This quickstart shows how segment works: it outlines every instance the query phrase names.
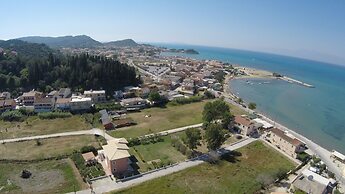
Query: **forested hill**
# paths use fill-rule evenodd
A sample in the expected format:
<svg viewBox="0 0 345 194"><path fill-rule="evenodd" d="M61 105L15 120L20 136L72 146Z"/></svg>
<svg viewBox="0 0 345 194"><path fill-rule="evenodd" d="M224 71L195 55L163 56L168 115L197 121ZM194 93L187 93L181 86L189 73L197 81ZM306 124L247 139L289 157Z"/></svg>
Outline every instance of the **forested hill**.
<svg viewBox="0 0 345 194"><path fill-rule="evenodd" d="M135 47L139 45L139 44L134 41L135 40L129 39L125 39L123 40L113 41L105 43L103 43L104 46L115 47Z"/></svg>
<svg viewBox="0 0 345 194"><path fill-rule="evenodd" d="M93 47L100 46L103 44L85 35L80 35L76 36L71 36L51 37L31 36L19 38L17 39L28 42L33 43L45 44L53 48L59 48L63 47L74 48L88 48Z"/></svg>
<svg viewBox="0 0 345 194"><path fill-rule="evenodd" d="M31 36L19 38L16 40L20 40L25 41L31 43L45 44L52 48L92 48L100 46L115 47L135 47L139 45L138 43L131 39L127 39L114 41L103 43L100 42L95 40L88 36L84 35L79 35L77 36L71 36L51 37Z"/></svg>
<svg viewBox="0 0 345 194"><path fill-rule="evenodd" d="M66 56L59 54L53 54L49 48L45 45L22 42L21 50L16 50L18 55L12 54L11 49L16 47L5 45L12 45L7 41L0 41L0 47L5 50L0 52L0 91L11 91L15 97L20 92L32 89L37 89L41 91L46 92L63 87L70 87L74 90L82 91L86 89L105 89L109 95L115 90L127 85L136 85L141 81L137 76L134 68L114 60L99 56L90 56L86 54L75 56ZM35 51L40 51L39 54L35 54Z"/></svg>
<svg viewBox="0 0 345 194"><path fill-rule="evenodd" d="M16 53L22 57L26 57L30 58L37 57L37 58L42 57L47 57L49 53L53 53L57 55L58 51L52 49L47 46L48 45L40 44L29 43L19 40L17 40L13 39L15 40L10 40L6 41L0 40L0 48L4 49L5 52L12 52L12 54Z"/></svg>

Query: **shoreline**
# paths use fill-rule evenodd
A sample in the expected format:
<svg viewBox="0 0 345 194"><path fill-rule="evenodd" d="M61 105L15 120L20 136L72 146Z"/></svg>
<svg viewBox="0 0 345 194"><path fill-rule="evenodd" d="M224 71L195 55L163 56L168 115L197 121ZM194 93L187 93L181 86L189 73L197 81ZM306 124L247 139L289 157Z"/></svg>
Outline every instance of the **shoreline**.
<svg viewBox="0 0 345 194"><path fill-rule="evenodd" d="M309 88L314 88L316 87L312 85L304 82L284 75L280 75L280 74L264 70L262 70L254 68L250 68L236 65L234 68L236 71L240 73L241 74L236 76L233 78L244 79L251 79L256 78L269 79L273 79L285 81L292 84L295 84Z"/></svg>
<svg viewBox="0 0 345 194"><path fill-rule="evenodd" d="M307 137L283 125L267 116L266 115L265 113L259 113L255 111L249 109L243 106L244 103L239 103L235 101L240 98L240 97L235 94L231 89L230 84L231 80L237 79L254 78L256 77L237 77L226 75L228 76L225 77L223 89L224 87L224 92L223 96L227 99L230 100L230 103L240 108L249 113L254 113L254 112L258 115L264 120L278 128L287 132L291 134L306 144L309 150L320 158L335 175L338 181L342 183L345 187L345 174L343 174L343 170L345 173L345 168L343 169L342 169L333 162L331 157L332 153L327 149L321 146Z"/></svg>

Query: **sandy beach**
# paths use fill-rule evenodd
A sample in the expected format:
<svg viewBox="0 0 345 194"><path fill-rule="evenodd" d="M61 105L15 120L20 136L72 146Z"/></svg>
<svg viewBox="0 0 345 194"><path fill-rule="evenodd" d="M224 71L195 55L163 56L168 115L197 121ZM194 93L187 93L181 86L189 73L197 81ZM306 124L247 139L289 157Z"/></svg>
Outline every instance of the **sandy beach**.
<svg viewBox="0 0 345 194"><path fill-rule="evenodd" d="M234 68L245 73L245 75L240 75L236 77L239 78L270 78L276 78L273 75L273 73L268 71L262 70L252 68L237 66Z"/></svg>

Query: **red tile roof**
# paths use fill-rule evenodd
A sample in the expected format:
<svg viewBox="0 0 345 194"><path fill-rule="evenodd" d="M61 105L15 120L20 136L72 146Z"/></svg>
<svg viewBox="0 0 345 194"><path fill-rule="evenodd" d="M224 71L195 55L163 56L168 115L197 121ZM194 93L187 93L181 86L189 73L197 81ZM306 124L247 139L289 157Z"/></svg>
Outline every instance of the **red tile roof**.
<svg viewBox="0 0 345 194"><path fill-rule="evenodd" d="M239 115L238 115L236 116L235 117L235 123L236 123L246 126L250 126L250 125L252 122L247 118L243 117Z"/></svg>
<svg viewBox="0 0 345 194"><path fill-rule="evenodd" d="M272 128L271 131L273 133L280 137L291 144L295 146L299 146L299 145L303 144L301 141L296 138L293 138L287 135L286 134L285 132L277 128Z"/></svg>

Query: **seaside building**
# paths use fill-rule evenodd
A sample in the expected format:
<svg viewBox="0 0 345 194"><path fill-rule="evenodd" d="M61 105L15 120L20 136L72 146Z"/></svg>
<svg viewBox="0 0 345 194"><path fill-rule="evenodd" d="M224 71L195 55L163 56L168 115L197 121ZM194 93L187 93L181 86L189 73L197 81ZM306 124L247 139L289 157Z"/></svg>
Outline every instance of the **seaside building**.
<svg viewBox="0 0 345 194"><path fill-rule="evenodd" d="M262 125L259 124L252 121L248 118L245 116L240 115L236 115L234 120L234 124L235 128L237 128L241 134L248 136L254 136L258 135L258 130Z"/></svg>
<svg viewBox="0 0 345 194"><path fill-rule="evenodd" d="M296 138L289 134L281 130L276 128L271 128L273 129L270 129L267 136L269 141L278 148L290 156L294 158L298 157L297 156L297 153L303 152L305 149L305 144Z"/></svg>
<svg viewBox="0 0 345 194"><path fill-rule="evenodd" d="M299 189L306 193L317 194L331 194L335 185L335 180L331 179L328 179L322 176L307 169L304 169L300 175L296 178L292 184L293 189Z"/></svg>
<svg viewBox="0 0 345 194"><path fill-rule="evenodd" d="M332 153L331 157L332 157L337 160L343 163L345 163L345 155L337 151L333 150Z"/></svg>
<svg viewBox="0 0 345 194"><path fill-rule="evenodd" d="M259 118L256 118L252 120L262 125L262 127L261 128L265 130L267 130L273 128L273 125L269 123L268 122L263 120Z"/></svg>

